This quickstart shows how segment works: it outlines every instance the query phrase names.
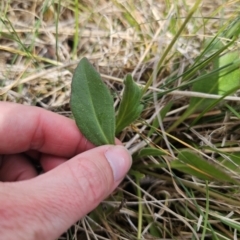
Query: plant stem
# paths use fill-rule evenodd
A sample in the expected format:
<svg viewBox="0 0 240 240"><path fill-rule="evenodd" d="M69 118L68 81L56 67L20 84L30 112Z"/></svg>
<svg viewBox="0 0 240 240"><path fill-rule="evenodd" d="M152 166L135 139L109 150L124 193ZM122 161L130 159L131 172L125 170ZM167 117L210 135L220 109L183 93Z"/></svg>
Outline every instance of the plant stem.
<svg viewBox="0 0 240 240"><path fill-rule="evenodd" d="M142 196L140 188L140 183L139 178L136 178L136 183L139 187L137 189L137 194L139 203L138 204L138 228L137 239L139 240L141 239L142 227L142 217L143 213L142 204L141 202Z"/></svg>

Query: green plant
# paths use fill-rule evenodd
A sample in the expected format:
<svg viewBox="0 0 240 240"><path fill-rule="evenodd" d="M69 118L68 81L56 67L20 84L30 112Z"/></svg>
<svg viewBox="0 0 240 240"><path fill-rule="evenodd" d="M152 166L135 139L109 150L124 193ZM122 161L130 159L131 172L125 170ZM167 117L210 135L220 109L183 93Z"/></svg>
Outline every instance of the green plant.
<svg viewBox="0 0 240 240"><path fill-rule="evenodd" d="M84 1L22 1L10 0L1 2L0 45L1 54L0 63L2 67L0 73L0 101L11 101L29 105L36 105L66 116L72 115L69 108L69 83L72 79L71 73L77 56L86 56L91 61L101 61L101 76L107 81L111 81L114 87L115 109L112 114L115 127L111 138L120 137L133 156L133 164L131 170L118 189L87 217L76 224L61 239L130 239L187 239L198 240L202 239L227 240L240 238L239 220L240 216L239 189L240 157L239 140L240 136L239 59L240 44L239 37L239 16L240 6L239 1L180 1L122 1L118 0ZM128 128L117 130L120 125L120 106L123 102L125 90L119 93L125 73L129 71L137 82L142 84L140 98L144 105L144 111L135 125L126 122L125 126L132 125L132 132ZM121 96L121 101L119 105L116 96ZM128 113L131 105L127 100ZM98 98L99 103L103 104L102 98ZM108 121L109 116L103 120Z"/></svg>
<svg viewBox="0 0 240 240"><path fill-rule="evenodd" d="M115 116L114 112L113 99L108 89L103 82L99 73L96 71L87 58L82 58L77 67L74 73L72 83L72 90L70 103L73 114L77 125L80 130L89 141L98 146L105 144L114 144L115 126L116 125L116 134L129 125L139 117L143 109L143 105L140 102L142 95L142 91L132 79L131 75L127 75L124 82L125 86L122 99L116 117L116 124L115 122Z"/></svg>

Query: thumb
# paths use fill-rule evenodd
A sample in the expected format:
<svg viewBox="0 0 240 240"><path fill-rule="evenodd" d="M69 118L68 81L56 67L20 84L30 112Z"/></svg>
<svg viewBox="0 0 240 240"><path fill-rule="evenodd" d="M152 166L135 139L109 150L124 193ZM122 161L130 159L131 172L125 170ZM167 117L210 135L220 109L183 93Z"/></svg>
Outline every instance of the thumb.
<svg viewBox="0 0 240 240"><path fill-rule="evenodd" d="M129 169L131 164L131 157L125 148L121 146L108 146L108 145L92 149L74 157L65 163L48 172L33 179L15 183L2 183L0 190L0 232L8 234L2 238L6 239L54 239L58 237L73 224L93 209L117 187ZM15 236L17 232L20 236ZM9 228L9 232L5 231Z"/></svg>

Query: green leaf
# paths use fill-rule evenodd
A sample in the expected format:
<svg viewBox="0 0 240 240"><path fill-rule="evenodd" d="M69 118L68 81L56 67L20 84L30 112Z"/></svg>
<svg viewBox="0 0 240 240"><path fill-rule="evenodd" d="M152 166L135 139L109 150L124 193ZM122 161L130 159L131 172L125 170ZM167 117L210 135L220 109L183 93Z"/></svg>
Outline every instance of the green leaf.
<svg viewBox="0 0 240 240"><path fill-rule="evenodd" d="M196 92L206 93L213 94L218 94L218 72L216 72L212 77L211 75L211 80L205 70L201 73L202 78L199 80L193 83L192 90ZM190 103L189 108L193 108L194 110L194 112L201 111L202 111L211 105L215 102L216 102L216 99L201 98L197 97L193 97L190 99Z"/></svg>
<svg viewBox="0 0 240 240"><path fill-rule="evenodd" d="M217 180L222 182L226 182L237 183L237 181L232 178L223 170L222 170L214 165L205 160L196 154L188 150L183 150L179 153L178 158L180 161L176 160L171 162L171 167L183 172L190 174L204 180Z"/></svg>
<svg viewBox="0 0 240 240"><path fill-rule="evenodd" d="M139 117L143 109L143 105L140 102L142 95L142 89L140 89L136 83L135 83L130 74L128 74L124 80L125 88L123 93L123 97L121 102L119 108L116 118L116 134L117 134L126 127L128 126Z"/></svg>
<svg viewBox="0 0 240 240"><path fill-rule="evenodd" d="M237 89L238 86L240 86L240 77L239 62L237 61L239 58L239 52L237 51L233 51L235 52L230 52L220 57L218 62L218 66L219 68L230 65L230 66L225 69L220 73L218 85L218 92L220 95L224 95L227 91L234 89Z"/></svg>
<svg viewBox="0 0 240 240"><path fill-rule="evenodd" d="M181 162L177 160L175 160L171 162L170 165L172 169L175 169L186 174L188 174L196 177L202 180L210 180L210 181L214 179L212 177L207 175L206 173L202 172L198 169L194 169L192 166L186 165L187 164Z"/></svg>
<svg viewBox="0 0 240 240"><path fill-rule="evenodd" d="M72 88L70 104L74 118L78 127L85 137L96 146L107 144L114 144L115 138L115 116L113 104L113 99L108 89L101 79L100 75L86 58L83 58L79 63L74 73L72 81Z"/></svg>
<svg viewBox="0 0 240 240"><path fill-rule="evenodd" d="M154 156L159 156L166 155L167 153L159 149L150 147L146 147L148 148L144 148L139 151L138 156L139 157Z"/></svg>
<svg viewBox="0 0 240 240"><path fill-rule="evenodd" d="M193 91L205 93L214 94L225 95L229 91L233 90L232 94L237 90L240 85L240 72L239 68L240 64L238 60L239 58L239 51L235 51L229 52L213 60L213 72L216 72L210 77L205 73L205 69L202 73L202 78L197 81L193 82ZM202 111L215 102L217 103L217 101L212 99L204 99L196 97L192 97L190 101L190 108L195 107L195 111Z"/></svg>

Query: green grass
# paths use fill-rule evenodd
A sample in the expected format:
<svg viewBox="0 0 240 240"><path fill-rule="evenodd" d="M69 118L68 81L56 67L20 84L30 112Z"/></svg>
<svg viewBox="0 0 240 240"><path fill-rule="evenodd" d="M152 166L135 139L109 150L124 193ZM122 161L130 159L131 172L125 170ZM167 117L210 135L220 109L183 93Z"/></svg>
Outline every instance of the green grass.
<svg viewBox="0 0 240 240"><path fill-rule="evenodd" d="M19 1L10 0L1 2L0 31L0 100L39 106L66 116L71 117L69 105L71 79L73 70L80 59L85 56L94 64L115 97L115 105L118 106L124 77L131 72L135 80L145 91L142 101L144 110L139 119L121 132L118 136L133 155L133 166L127 177L115 192L96 209L63 235L60 239L182 239L200 240L205 239L227 240L240 238L240 230L239 175L240 171L239 90L240 81L239 60L239 18L240 6L239 1L181 1L133 1L105 0L99 1L89 0L83 1L67 0L19 3Z"/></svg>

